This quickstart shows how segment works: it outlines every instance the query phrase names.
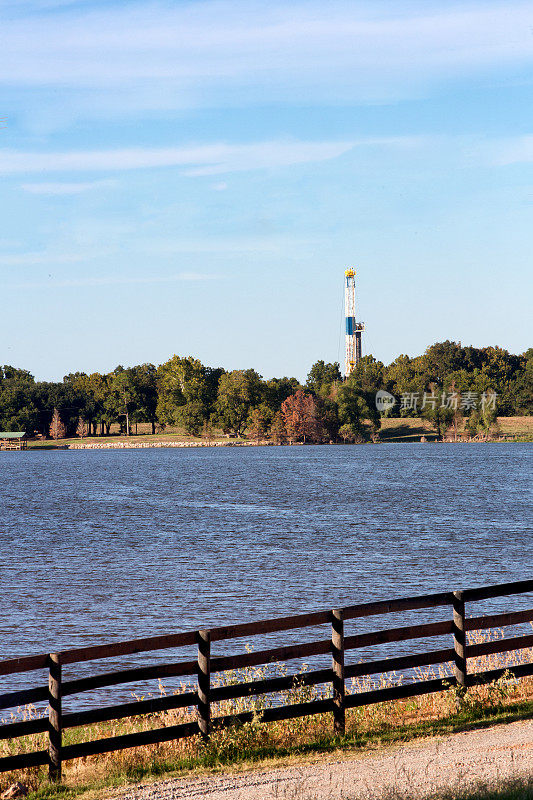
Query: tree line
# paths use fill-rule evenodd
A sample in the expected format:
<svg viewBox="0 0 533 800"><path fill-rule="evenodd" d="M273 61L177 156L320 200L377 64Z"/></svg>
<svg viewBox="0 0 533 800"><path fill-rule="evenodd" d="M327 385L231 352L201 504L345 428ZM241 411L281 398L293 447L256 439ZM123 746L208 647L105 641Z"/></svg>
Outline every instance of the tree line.
<svg viewBox="0 0 533 800"><path fill-rule="evenodd" d="M258 440L269 437L276 441L367 441L375 438L381 422L374 398L378 389L391 393L398 402L380 414L395 416L425 416L433 421L439 432L461 416L467 417L472 431L486 427L496 415L533 415L533 347L518 356L498 347L475 348L448 341L429 346L423 355L412 358L403 354L387 366L370 355L363 358L349 378L343 382L338 363L315 362L303 386L294 376L265 380L253 369L227 371L203 365L197 358L174 356L161 365L146 364L130 367L119 366L109 374L72 372L60 382L36 381L29 371L9 366L0 367L0 430L20 430L45 436L108 435L113 424L118 424L122 433L129 434L137 423L150 423L152 434L177 425L189 434L211 437L214 427L229 435L250 437ZM491 397L491 403L480 407L472 403L449 403L452 397Z"/></svg>

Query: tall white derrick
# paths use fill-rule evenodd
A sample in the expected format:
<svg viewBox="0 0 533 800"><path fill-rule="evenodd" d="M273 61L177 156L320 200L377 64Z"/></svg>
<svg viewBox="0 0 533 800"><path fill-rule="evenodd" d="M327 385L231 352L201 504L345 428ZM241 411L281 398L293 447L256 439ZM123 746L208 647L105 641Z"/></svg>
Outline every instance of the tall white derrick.
<svg viewBox="0 0 533 800"><path fill-rule="evenodd" d="M361 340L364 327L364 323L356 322L355 287L355 277L356 273L354 269L350 268L345 270L345 321L346 325L345 342L345 377L347 379L361 358L362 354Z"/></svg>

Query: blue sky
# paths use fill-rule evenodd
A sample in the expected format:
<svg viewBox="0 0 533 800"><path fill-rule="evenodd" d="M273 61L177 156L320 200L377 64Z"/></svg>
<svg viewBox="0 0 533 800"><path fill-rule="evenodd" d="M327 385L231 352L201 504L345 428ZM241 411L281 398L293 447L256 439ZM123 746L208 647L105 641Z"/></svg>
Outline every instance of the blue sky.
<svg viewBox="0 0 533 800"><path fill-rule="evenodd" d="M0 332L0 362L28 368L40 379L59 379L71 370L107 371L118 365L164 361L174 353L197 356L206 364L231 368L255 367L266 377L287 374L303 378L315 359L342 360L342 285L345 266L357 268L360 317L368 326L363 349L388 363L401 353L419 354L432 342L448 338L479 346L497 344L519 353L532 346L533 72L533 10L530 2L392 2L385 0L353 2L210 2L136 3L0 0L1 45L0 161L1 191L0 269L4 295Z"/></svg>

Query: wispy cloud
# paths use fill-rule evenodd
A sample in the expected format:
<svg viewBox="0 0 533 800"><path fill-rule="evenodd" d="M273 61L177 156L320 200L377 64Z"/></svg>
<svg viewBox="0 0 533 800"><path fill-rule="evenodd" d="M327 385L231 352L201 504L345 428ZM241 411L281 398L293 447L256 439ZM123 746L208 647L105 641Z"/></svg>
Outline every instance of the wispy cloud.
<svg viewBox="0 0 533 800"><path fill-rule="evenodd" d="M515 137L511 137L488 144L487 148L495 164L502 166L520 163L529 163L533 162L533 134Z"/></svg>
<svg viewBox="0 0 533 800"><path fill-rule="evenodd" d="M64 253L42 252L25 252L23 253L18 253L0 254L0 266L30 266L78 263L86 260L86 256L80 253Z"/></svg>
<svg viewBox="0 0 533 800"><path fill-rule="evenodd" d="M51 277L48 281L27 282L7 285L11 288L24 289L45 288L62 288L95 287L121 285L137 285L160 284L180 282L195 282L215 279L219 280L223 276L191 272L183 272L174 275L160 276L110 276L64 279L56 280Z"/></svg>
<svg viewBox="0 0 533 800"><path fill-rule="evenodd" d="M301 250L310 245L314 247L323 241L322 237L311 235L304 237L288 236L279 234L231 237L218 237L205 239L145 240L139 245L138 249L147 255L154 255L160 258L171 258L177 255L190 255L195 254L206 255L251 254L268 253L268 254L293 252L297 248Z"/></svg>
<svg viewBox="0 0 533 800"><path fill-rule="evenodd" d="M22 190L31 194L51 196L72 195L83 193L94 190L110 187L116 185L116 181L110 180L97 180L99 181L81 182L57 182L27 183L21 185Z"/></svg>
<svg viewBox="0 0 533 800"><path fill-rule="evenodd" d="M0 174L100 171L114 171L164 167L182 167L184 175L193 176L211 175L248 170L285 167L300 164L324 161L341 156L356 146L412 146L413 138L381 138L347 142L335 142L272 141L250 144L231 145L223 143L190 147L144 148L127 148L112 150L39 153L0 150ZM88 184L48 184L48 186L79 186Z"/></svg>
<svg viewBox="0 0 533 800"><path fill-rule="evenodd" d="M414 0L410 3L301 0L289 3L274 0L270 3L213 0L189 3L124 3L106 6L62 5L54 11L54 3L23 4L22 10L3 20L2 62L6 67L0 81L9 86L60 86L63 93L69 85L75 91L74 102L105 103L112 96L118 111L134 102L135 109L205 105L229 105L287 99L308 102L311 97L327 101L405 96L435 80L488 70L514 69L532 62L531 4L522 0L493 0L489 2Z"/></svg>
<svg viewBox="0 0 533 800"><path fill-rule="evenodd" d="M309 236L302 238L277 234L232 237L198 238L143 238L135 242L134 252L148 263L155 258L158 262L173 261L180 256L220 256L250 254L278 254L297 249L302 251L310 245L315 246L324 241L319 237ZM0 253L0 267L54 267L63 265L83 263L85 266L106 263L112 268L119 254L134 253L125 246L122 237L120 247L110 242L110 231L103 234L108 241L108 248L98 248L90 239L76 248L76 243L68 242L62 248L58 247L40 251ZM101 276L61 277L50 274L45 281L10 284L11 288L25 288L51 286L59 287L165 283L219 279L224 276L194 271L181 271L177 273L162 275L120 275L112 274Z"/></svg>

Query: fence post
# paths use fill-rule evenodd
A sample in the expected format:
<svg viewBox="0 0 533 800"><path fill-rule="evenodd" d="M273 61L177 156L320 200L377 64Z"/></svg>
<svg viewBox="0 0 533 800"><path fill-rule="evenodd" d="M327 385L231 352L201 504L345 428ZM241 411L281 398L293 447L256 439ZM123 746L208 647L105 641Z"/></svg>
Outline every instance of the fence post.
<svg viewBox="0 0 533 800"><path fill-rule="evenodd" d="M61 778L62 716L61 665L59 654L49 654L49 682L48 686L49 714L49 722L48 726L49 742L48 752L49 758L49 779L54 782L60 782Z"/></svg>
<svg viewBox="0 0 533 800"><path fill-rule="evenodd" d="M210 735L211 720L210 701L210 630L200 630L198 633L198 723L201 735L204 739L208 739Z"/></svg>
<svg viewBox="0 0 533 800"><path fill-rule="evenodd" d="M453 591L453 624L455 659L455 675L457 684L464 687L467 687L467 671L466 648L465 615L465 610L464 591Z"/></svg>
<svg viewBox="0 0 533 800"><path fill-rule="evenodd" d="M344 630L343 613L342 609L332 609L332 658L333 680L333 702L334 724L334 732L339 735L345 735L345 685L344 662Z"/></svg>

